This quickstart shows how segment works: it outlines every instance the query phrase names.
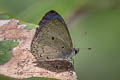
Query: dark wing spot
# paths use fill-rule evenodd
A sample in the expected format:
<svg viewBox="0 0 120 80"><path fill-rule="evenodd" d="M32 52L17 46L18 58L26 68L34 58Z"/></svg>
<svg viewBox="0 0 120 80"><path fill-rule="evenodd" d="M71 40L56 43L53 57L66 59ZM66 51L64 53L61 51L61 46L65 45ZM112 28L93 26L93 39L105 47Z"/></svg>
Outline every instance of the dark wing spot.
<svg viewBox="0 0 120 80"><path fill-rule="evenodd" d="M42 50L44 54L44 48L42 46Z"/></svg>
<svg viewBox="0 0 120 80"><path fill-rule="evenodd" d="M63 49L66 47L62 46L62 50Z"/></svg>
<svg viewBox="0 0 120 80"><path fill-rule="evenodd" d="M59 66L56 66L56 69L59 69Z"/></svg>
<svg viewBox="0 0 120 80"><path fill-rule="evenodd" d="M52 40L54 40L54 37L52 37Z"/></svg>
<svg viewBox="0 0 120 80"><path fill-rule="evenodd" d="M46 58L49 59L48 55Z"/></svg>

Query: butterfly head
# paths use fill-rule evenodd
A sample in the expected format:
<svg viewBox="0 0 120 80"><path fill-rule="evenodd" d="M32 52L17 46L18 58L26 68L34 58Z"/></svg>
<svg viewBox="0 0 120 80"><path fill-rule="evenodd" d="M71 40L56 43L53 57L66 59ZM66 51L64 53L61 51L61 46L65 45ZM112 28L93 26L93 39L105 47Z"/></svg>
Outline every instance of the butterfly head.
<svg viewBox="0 0 120 80"><path fill-rule="evenodd" d="M70 54L68 58L67 56L68 61L72 63L72 61L73 59L71 58L79 52L79 48L73 48L72 53L71 51L71 56Z"/></svg>
<svg viewBox="0 0 120 80"><path fill-rule="evenodd" d="M69 58L71 58L79 52L79 48L74 48L71 53L71 55L69 55Z"/></svg>
<svg viewBox="0 0 120 80"><path fill-rule="evenodd" d="M75 55L79 52L79 48L74 48L72 52L73 55Z"/></svg>

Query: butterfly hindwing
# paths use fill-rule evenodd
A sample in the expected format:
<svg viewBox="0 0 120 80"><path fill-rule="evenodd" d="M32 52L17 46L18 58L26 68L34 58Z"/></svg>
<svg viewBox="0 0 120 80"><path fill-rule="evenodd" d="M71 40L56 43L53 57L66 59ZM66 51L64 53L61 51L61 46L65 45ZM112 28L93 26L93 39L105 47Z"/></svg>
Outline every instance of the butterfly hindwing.
<svg viewBox="0 0 120 80"><path fill-rule="evenodd" d="M59 14L54 11L51 11L47 13L43 18L39 25L39 28L36 29L36 32L32 41L31 46L31 51L33 55L34 55L36 59L40 61L43 60L54 59L58 58L62 58L62 59L70 55L72 51L73 47L72 45L72 41L70 36L66 25L63 19Z"/></svg>

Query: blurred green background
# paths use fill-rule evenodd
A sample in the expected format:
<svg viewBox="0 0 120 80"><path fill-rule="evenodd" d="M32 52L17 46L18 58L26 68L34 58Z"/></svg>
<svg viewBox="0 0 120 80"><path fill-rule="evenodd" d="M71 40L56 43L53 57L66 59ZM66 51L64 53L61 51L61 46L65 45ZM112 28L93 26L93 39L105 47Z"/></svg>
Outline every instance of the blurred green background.
<svg viewBox="0 0 120 80"><path fill-rule="evenodd" d="M26 22L30 24L38 24L44 14L50 10L56 10L65 20L67 24L73 41L74 47L80 48L80 49L79 53L75 56L74 57L74 64L75 68L78 78L78 80L120 80L120 36L119 38L120 32L120 0L0 0L0 19L5 19L14 18L18 19L22 22ZM91 50L87 50L90 46Z"/></svg>

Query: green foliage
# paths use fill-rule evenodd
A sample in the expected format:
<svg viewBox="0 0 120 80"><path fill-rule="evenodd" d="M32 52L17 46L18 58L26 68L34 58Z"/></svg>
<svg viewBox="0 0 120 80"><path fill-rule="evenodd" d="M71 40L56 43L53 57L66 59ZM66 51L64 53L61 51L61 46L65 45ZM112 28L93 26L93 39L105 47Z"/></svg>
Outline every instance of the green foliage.
<svg viewBox="0 0 120 80"><path fill-rule="evenodd" d="M30 29L35 29L37 26L33 24L29 24L23 29L32 30Z"/></svg>
<svg viewBox="0 0 120 80"><path fill-rule="evenodd" d="M120 32L120 18L119 13L120 15L120 10L110 10L106 11L101 11L90 14L83 19L82 20L80 19L70 26L74 26L69 29L74 43L75 47L79 47L80 49L79 53L74 57L75 69L77 73L79 80L116 80L120 79L119 75L120 73L120 62L119 64L120 58L120 36L119 38ZM92 48L91 50L87 50L88 47Z"/></svg>
<svg viewBox="0 0 120 80"><path fill-rule="evenodd" d="M61 14L65 16L66 15L67 15L66 13L70 12L70 10L78 6L79 4L78 5L78 0L61 0L63 1L59 0L50 0L52 1L47 0L43 1L45 0L35 0L37 1L31 0L10 0L12 1L8 0L0 0L0 10L2 10L9 13L10 14L14 15L14 17L15 17L26 22L28 22L38 24L45 13L49 11L50 10L55 10L59 12Z"/></svg>
<svg viewBox="0 0 120 80"><path fill-rule="evenodd" d="M0 14L0 18L1 20L5 20L9 19L9 16L6 14Z"/></svg>
<svg viewBox="0 0 120 80"><path fill-rule="evenodd" d="M10 60L12 56L11 51L12 49L18 45L18 42L14 42L10 40L3 40L5 41L1 41L0 44L0 64L2 64Z"/></svg>

